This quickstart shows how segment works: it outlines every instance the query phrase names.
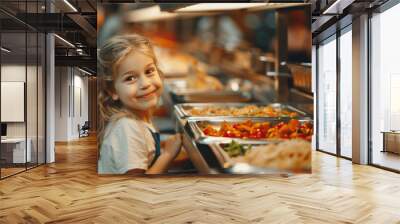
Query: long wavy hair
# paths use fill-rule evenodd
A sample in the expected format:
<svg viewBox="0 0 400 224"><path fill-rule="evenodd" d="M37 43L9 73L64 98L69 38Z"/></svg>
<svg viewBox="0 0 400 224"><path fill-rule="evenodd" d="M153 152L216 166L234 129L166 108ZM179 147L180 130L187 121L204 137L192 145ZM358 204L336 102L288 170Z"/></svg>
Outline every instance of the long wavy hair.
<svg viewBox="0 0 400 224"><path fill-rule="evenodd" d="M99 85L98 103L100 115L99 118L98 137L100 145L104 137L105 128L108 124L126 116L137 118L135 114L123 109L122 103L118 100L112 100L112 93L115 93L114 81L117 77L116 70L119 65L124 58L133 51L138 51L152 58L159 74L161 79L163 78L163 74L159 68L157 59L152 45L148 39L138 34L130 34L128 35L120 35L110 38L99 50L97 55L98 75L98 87Z"/></svg>

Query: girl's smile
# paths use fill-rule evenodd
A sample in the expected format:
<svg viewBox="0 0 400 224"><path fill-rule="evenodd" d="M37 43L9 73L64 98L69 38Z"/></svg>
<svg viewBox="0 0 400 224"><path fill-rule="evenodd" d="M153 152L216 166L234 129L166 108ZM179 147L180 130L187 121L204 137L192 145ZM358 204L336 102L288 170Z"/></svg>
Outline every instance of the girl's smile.
<svg viewBox="0 0 400 224"><path fill-rule="evenodd" d="M156 91L157 93L157 89L155 90L154 90L150 92L146 93L142 95L137 96L138 99L142 99L146 100L157 96Z"/></svg>

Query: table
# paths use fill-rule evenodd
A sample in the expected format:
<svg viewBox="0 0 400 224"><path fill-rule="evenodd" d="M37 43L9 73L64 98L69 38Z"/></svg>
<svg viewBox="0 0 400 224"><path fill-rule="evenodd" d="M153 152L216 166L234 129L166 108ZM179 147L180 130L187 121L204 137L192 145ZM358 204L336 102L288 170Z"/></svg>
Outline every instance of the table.
<svg viewBox="0 0 400 224"><path fill-rule="evenodd" d="M32 142L30 138L24 139L26 138L4 138L6 139L1 139L1 153L2 159L5 159L6 163L22 163L31 162L31 148ZM25 146L26 142L28 143L25 152Z"/></svg>
<svg viewBox="0 0 400 224"><path fill-rule="evenodd" d="M380 133L383 133L383 152L390 152L398 154L400 154L400 131L383 131Z"/></svg>

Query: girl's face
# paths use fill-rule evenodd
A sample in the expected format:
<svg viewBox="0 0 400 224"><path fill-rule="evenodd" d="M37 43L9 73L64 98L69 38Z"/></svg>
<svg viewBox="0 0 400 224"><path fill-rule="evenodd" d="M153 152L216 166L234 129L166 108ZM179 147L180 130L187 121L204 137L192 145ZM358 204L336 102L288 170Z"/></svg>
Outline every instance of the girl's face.
<svg viewBox="0 0 400 224"><path fill-rule="evenodd" d="M162 92L162 82L154 61L151 57L139 52L131 52L122 60L116 71L116 78L114 82L115 91L112 95L113 100L120 100L127 109L134 111L147 111L157 106L158 100Z"/></svg>

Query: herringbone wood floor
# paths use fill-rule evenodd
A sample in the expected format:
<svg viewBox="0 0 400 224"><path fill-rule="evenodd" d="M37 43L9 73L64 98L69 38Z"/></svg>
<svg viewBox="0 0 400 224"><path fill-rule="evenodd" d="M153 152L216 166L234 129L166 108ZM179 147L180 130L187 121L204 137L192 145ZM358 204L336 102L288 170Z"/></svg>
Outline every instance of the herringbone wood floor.
<svg viewBox="0 0 400 224"><path fill-rule="evenodd" d="M138 178L122 176L98 177L96 173L96 148L94 137L67 144L58 144L56 150L56 163L40 167L7 179L0 181L0 223L173 223L373 223L400 223L400 175L371 167L355 165L348 161L318 152L313 153L313 174L297 175L287 178L270 176L256 177L245 176L239 177L174 177Z"/></svg>

